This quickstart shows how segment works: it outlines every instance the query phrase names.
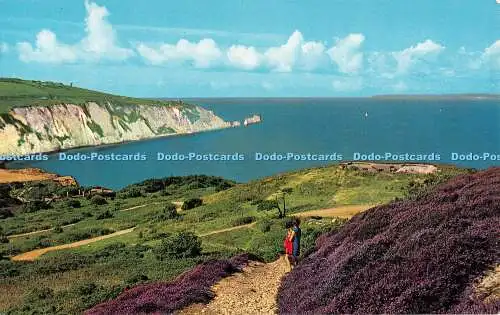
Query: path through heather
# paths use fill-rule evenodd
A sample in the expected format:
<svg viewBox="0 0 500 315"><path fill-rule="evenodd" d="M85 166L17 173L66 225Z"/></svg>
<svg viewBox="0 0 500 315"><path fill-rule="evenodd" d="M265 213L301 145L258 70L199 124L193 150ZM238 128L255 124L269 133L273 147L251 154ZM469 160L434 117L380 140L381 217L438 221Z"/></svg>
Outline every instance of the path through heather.
<svg viewBox="0 0 500 315"><path fill-rule="evenodd" d="M209 304L194 304L178 313L184 315L207 314L275 314L277 310L276 298L281 279L287 273L287 266L283 257L271 263L252 262L240 273L236 273L229 277L223 279L212 288L215 294L215 298Z"/></svg>

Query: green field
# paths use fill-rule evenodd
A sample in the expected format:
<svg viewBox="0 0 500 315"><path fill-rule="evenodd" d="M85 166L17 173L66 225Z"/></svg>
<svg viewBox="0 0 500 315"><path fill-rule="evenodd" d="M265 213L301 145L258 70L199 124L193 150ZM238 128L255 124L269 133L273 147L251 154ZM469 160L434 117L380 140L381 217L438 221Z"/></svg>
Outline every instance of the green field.
<svg viewBox="0 0 500 315"><path fill-rule="evenodd" d="M48 106L62 104L73 104L78 105L90 102L95 102L99 104L107 104L108 102L117 105L151 105L164 106L179 105L181 102L165 101L119 96L85 89L66 84L54 82L24 80L11 78L0 78L0 113L8 113L10 109L18 107L39 106Z"/></svg>
<svg viewBox="0 0 500 315"><path fill-rule="evenodd" d="M0 245L0 251L4 259L0 261L0 313L8 311L13 314L44 313L75 314L100 302L114 297L126 287L140 283L168 280L204 260L231 256L241 252L252 252L268 262L274 260L281 252L285 218L278 218L278 210L272 205L286 200L287 218L297 212L347 205L383 204L397 199L417 196L437 182L466 171L442 166L438 175L418 175L381 172L373 173L344 169L336 165L281 174L243 184L238 184L218 178L197 176L152 180L126 187L113 198L106 198L106 204L97 205L95 199L72 197L80 201L81 208L72 208L67 198L53 202L49 209L27 212L25 205L14 207L14 215L0 220L4 239L10 240ZM46 253L33 261L10 261L10 257L38 248L71 243L80 240L119 231L135 226L134 232L78 247ZM316 237L321 233L339 228L346 220L323 217L303 219L303 255L313 248ZM201 252L191 256L185 252L165 252L179 233L195 233L201 242ZM56 187L28 184L39 188L17 188L8 192L11 196L27 190L33 196L59 193ZM183 202L200 197L204 203L191 209L179 209L174 218L168 218L166 206L174 203L178 206ZM12 235L51 228L55 229L32 235L12 238ZM242 226L246 226L225 232L220 230ZM35 194L36 189L42 190L43 194Z"/></svg>

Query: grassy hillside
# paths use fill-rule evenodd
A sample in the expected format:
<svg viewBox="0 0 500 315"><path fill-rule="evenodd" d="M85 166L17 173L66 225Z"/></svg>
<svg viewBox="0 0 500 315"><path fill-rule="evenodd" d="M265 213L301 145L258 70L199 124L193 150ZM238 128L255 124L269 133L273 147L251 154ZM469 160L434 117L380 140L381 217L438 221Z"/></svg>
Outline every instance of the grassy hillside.
<svg viewBox="0 0 500 315"><path fill-rule="evenodd" d="M47 197L73 195L77 192L45 183L2 186L0 199L4 200L5 206L0 222L2 227L0 251L5 259L0 261L0 312L11 310L13 314L23 314L35 311L53 313L75 314L116 296L125 288L141 283L169 280L197 264L214 258L223 259L244 252L254 253L266 261L274 260L281 251L285 222L288 216L304 211L348 205L371 205L387 203L395 199L418 195L444 179L466 171L444 166L437 175L422 175L387 173L368 173L333 165L282 174L242 184L207 176L178 177L150 180L127 187L112 197L93 197L89 199L75 196L54 201L49 205L33 202L21 205L8 201L20 196L30 200L42 200ZM324 232L335 230L343 225L346 219L316 216L303 219L303 255L307 255L312 251L317 236ZM70 249L51 251L31 261L13 261L6 258L38 249L75 242L131 228L135 228L132 232ZM283 198L286 202L286 218L278 218L277 199L283 212ZM17 234L33 232L27 235Z"/></svg>
<svg viewBox="0 0 500 315"><path fill-rule="evenodd" d="M498 293L498 280L490 292L476 289L482 278L500 264L499 228L500 224L500 167L470 175L457 177L434 189L422 198L397 202L373 208L354 218L337 232L324 235L317 241L317 251L308 257L283 280L279 297L280 312L284 314L352 314L422 314L445 313L463 314L478 313L498 313L500 309L500 297Z"/></svg>
<svg viewBox="0 0 500 315"><path fill-rule="evenodd" d="M161 105L166 106L179 103L175 101L165 101L119 96L90 90L72 86L61 83L40 81L24 80L12 78L0 78L0 113L7 113L11 108L31 106L49 106L63 103L80 104L91 101L101 104L108 102L123 105Z"/></svg>

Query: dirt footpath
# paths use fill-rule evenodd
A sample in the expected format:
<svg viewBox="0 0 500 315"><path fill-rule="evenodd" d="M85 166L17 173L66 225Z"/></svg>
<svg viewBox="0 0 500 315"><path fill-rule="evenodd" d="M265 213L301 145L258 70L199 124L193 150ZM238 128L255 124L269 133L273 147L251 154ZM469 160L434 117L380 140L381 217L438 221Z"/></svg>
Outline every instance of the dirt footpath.
<svg viewBox="0 0 500 315"><path fill-rule="evenodd" d="M134 227L129 229L120 231L110 234L93 238L80 241L72 243L55 246L33 250L13 257L12 256L11 260L16 261L32 261L44 254L48 252L65 249L73 248L82 246L102 240L129 233L133 231Z"/></svg>
<svg viewBox="0 0 500 315"><path fill-rule="evenodd" d="M203 237L211 235L218 234L231 231L240 229L253 227L256 223L257 222L253 222L253 223L242 225L237 226L223 229L213 231L198 235L199 237Z"/></svg>
<svg viewBox="0 0 500 315"><path fill-rule="evenodd" d="M195 304L179 312L179 314L187 314L191 315L198 314L267 314L275 314L277 310L276 298L281 279L286 273L287 269L284 258L281 258L271 263L251 262L242 272L223 279L212 288L215 294L215 298L207 305L201 304Z"/></svg>
<svg viewBox="0 0 500 315"><path fill-rule="evenodd" d="M315 216L326 217L337 217L349 219L355 215L368 209L374 207L374 205L351 205L349 206L343 206L331 208L314 210L291 214L292 216L305 217Z"/></svg>

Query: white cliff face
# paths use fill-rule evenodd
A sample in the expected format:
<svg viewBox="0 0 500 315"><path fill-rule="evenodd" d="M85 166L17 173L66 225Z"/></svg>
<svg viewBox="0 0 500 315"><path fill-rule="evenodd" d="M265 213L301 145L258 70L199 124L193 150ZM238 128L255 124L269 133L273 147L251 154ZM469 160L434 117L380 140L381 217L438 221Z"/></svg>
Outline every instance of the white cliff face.
<svg viewBox="0 0 500 315"><path fill-rule="evenodd" d="M37 107L15 108L7 115L0 116L0 154L6 154L16 155L48 152L84 146L95 146L105 144L110 144L177 134L191 133L231 127L231 123L224 121L212 112L197 106L155 106L149 105L125 106L109 104L105 105L99 105L95 103L88 103L84 105L65 104L48 107Z"/></svg>

